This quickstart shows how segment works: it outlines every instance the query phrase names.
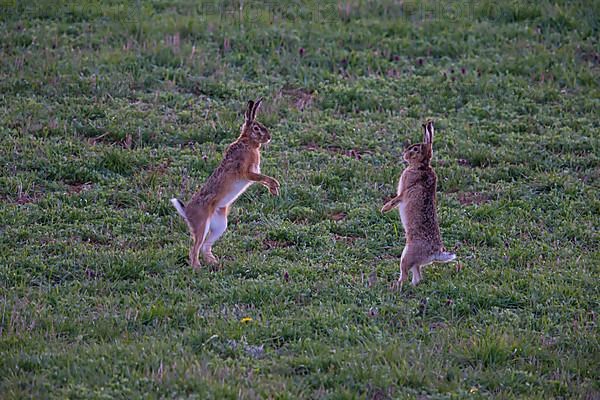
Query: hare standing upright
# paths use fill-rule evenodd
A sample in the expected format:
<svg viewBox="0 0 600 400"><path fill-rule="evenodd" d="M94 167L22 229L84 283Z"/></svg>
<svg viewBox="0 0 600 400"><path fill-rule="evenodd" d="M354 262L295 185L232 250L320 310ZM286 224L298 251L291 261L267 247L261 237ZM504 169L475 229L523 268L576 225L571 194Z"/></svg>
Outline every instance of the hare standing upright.
<svg viewBox="0 0 600 400"><path fill-rule="evenodd" d="M432 148L434 132L433 121L428 121L423 125L424 131L424 142L410 146L403 153L404 160L408 162L408 166L403 172L398 182L397 196L385 204L381 211L386 212L398 207L406 238L406 244L401 257L401 275L395 286L399 286L408 278L408 271L412 270L412 285L418 284L422 276L422 267L433 262L444 263L454 261L457 255L446 251L442 243L436 212L436 195L437 177L430 164L432 156Z"/></svg>
<svg viewBox="0 0 600 400"><path fill-rule="evenodd" d="M221 236L227 228L227 218L231 205L251 184L258 182L267 187L272 195L278 195L280 185L278 181L273 178L260 173L260 146L271 141L271 135L267 128L255 120L256 114L263 100L259 98L256 102L249 101L240 135L235 142L229 145L220 164L208 179L204 185L192 198L186 206L176 198L170 199L173 205L186 222L190 230L194 242L189 253L190 264L197 269L200 265L198 258L201 249L205 261L210 264L218 264L218 260L212 253L212 246Z"/></svg>

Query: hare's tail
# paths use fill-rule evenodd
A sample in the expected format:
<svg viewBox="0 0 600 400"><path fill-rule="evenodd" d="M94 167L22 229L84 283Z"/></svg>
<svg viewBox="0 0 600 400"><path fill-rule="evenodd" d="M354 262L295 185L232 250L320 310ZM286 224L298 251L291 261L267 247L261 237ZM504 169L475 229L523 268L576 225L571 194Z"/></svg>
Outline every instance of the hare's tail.
<svg viewBox="0 0 600 400"><path fill-rule="evenodd" d="M188 220L187 216L185 212L185 207L183 203L178 199L176 198L172 198L170 201L176 209L179 214L183 217L186 222L188 222Z"/></svg>
<svg viewBox="0 0 600 400"><path fill-rule="evenodd" d="M435 255L435 259L434 260L435 262L444 263L452 262L452 261L456 260L456 254L450 252L444 251L441 252Z"/></svg>

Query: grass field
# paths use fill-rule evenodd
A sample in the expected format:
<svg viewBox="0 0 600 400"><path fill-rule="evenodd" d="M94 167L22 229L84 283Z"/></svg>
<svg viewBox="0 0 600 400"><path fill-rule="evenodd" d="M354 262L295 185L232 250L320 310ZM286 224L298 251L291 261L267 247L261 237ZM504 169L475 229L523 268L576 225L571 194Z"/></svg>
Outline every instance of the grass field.
<svg viewBox="0 0 600 400"><path fill-rule="evenodd" d="M0 8L0 399L35 398L419 398L600 398L599 292L600 238L600 3L596 1L515 2L511 1L373 1L193 2L184 0L47 2L3 0ZM173 195L187 200L220 161L225 146L237 137L247 99L266 97L259 120L271 129L273 141L263 152L262 170L283 184L279 198L256 184L238 200L231 212L229 230L214 248L223 269L194 271L186 264L189 239L186 227L169 202ZM426 267L422 284L392 292L405 237L397 213L382 215L378 209L395 193L403 144L421 140L420 123L428 117L437 121L433 164L438 174L438 210L444 243L459 255L460 264Z"/></svg>

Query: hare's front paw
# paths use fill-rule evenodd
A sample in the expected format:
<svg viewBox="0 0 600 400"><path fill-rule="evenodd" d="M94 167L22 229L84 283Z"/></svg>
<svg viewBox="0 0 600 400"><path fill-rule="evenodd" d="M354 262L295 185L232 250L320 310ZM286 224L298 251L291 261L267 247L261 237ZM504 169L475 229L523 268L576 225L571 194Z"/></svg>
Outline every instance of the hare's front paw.
<svg viewBox="0 0 600 400"><path fill-rule="evenodd" d="M381 212L384 213L388 212L389 211L394 208L393 204L391 202L387 202L381 209Z"/></svg>
<svg viewBox="0 0 600 400"><path fill-rule="evenodd" d="M269 184L269 190L271 194L276 196L280 194L279 193L280 184L277 180L273 179L271 180Z"/></svg>

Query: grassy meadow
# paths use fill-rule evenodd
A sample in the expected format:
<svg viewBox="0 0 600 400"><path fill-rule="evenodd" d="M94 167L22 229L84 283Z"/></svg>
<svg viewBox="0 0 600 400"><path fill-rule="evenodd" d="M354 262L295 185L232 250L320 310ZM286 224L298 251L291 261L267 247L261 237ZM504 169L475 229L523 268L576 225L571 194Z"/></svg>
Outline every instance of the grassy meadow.
<svg viewBox="0 0 600 400"><path fill-rule="evenodd" d="M523 2L507 1L247 1L131 0L34 1L0 0L0 399L41 398L160 398L323 399L600 398L599 288L600 274L600 3L592 0ZM237 137L247 99L266 98L258 120L270 128L274 140L263 151L262 171L282 182L279 198L255 184L234 204L228 230L214 248L222 269L193 271L188 264L189 234L168 199L188 199L220 162L224 148ZM398 213L380 214L379 209L395 192L404 144L422 140L421 123L428 117L437 121L433 164L438 176L438 211L443 240L459 256L459 263L426 267L421 285L390 291L398 275L404 236Z"/></svg>

